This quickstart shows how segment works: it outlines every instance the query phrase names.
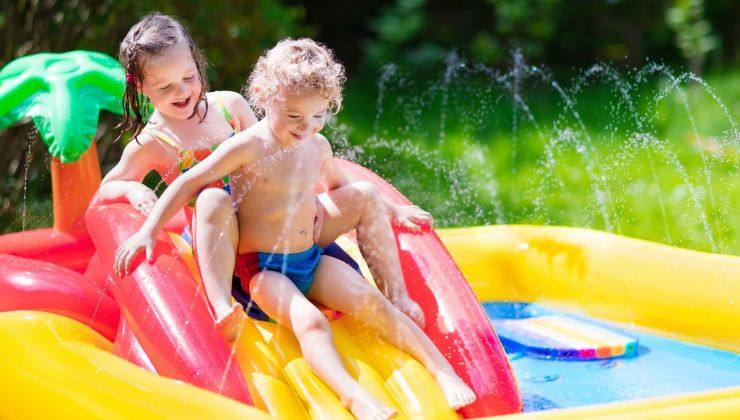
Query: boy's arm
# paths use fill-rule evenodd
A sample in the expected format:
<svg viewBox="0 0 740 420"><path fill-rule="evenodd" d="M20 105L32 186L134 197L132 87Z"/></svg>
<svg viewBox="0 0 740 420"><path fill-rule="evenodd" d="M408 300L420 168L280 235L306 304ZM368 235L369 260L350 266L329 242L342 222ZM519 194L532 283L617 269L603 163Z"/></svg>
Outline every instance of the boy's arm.
<svg viewBox="0 0 740 420"><path fill-rule="evenodd" d="M126 200L138 211L148 215L157 199L155 193L141 182L145 175L162 160L156 157L152 147L147 148L148 144L145 139L142 145L133 140L125 147L120 160L116 165L102 180L97 199L103 202L114 202ZM142 133L140 139L147 135Z"/></svg>
<svg viewBox="0 0 740 420"><path fill-rule="evenodd" d="M120 246L116 254L115 270L120 274L124 273L128 274L131 261L140 252L142 248L146 248L146 255L148 260L153 259L153 249L155 238L166 222L196 194L203 188L242 166L251 163L254 159L257 142L250 141L249 133L240 133L231 141L222 143L212 154L182 175L169 185L156 203L150 215L137 233Z"/></svg>

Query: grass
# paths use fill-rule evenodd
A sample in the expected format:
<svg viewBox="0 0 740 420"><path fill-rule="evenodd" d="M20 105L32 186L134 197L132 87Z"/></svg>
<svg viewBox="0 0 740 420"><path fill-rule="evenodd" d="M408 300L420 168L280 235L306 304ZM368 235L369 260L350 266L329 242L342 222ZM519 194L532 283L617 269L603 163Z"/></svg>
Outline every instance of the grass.
<svg viewBox="0 0 740 420"><path fill-rule="evenodd" d="M731 120L740 115L740 70L720 72L707 77L707 84L728 109L723 109L705 88L687 78L675 80L645 68L620 75L618 82L609 71L600 71L597 77L587 77L587 70L563 82L550 75L545 84L537 73L521 78L518 102L507 85L511 75L486 76L477 71L460 71L446 84L443 78L418 81L413 74L399 72L388 78L378 102L378 84L354 79L347 89L345 108L329 133L338 152L369 167L387 178L414 202L434 213L438 226L459 226L501 223L526 223L589 227L697 250L740 255L740 178L738 172L740 138ZM553 79L567 96L565 100L552 85Z"/></svg>

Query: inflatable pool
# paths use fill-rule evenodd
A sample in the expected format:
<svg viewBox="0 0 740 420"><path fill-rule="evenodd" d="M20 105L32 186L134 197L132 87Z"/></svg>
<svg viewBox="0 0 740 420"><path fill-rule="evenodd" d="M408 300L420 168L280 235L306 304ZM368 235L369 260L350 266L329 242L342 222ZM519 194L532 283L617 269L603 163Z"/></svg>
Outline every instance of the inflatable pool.
<svg viewBox="0 0 740 420"><path fill-rule="evenodd" d="M350 373L376 397L398 408L401 418L478 418L497 415L588 417L603 415L690 416L728 415L740 410L739 324L740 258L692 252L582 229L516 226L434 230L417 234L394 231L407 287L426 314L426 332L477 395L477 402L455 413L444 405L444 398L428 372L414 359L365 332L349 316L331 321L335 342ZM245 320L238 341L231 347L217 333L188 243L181 236L184 218L175 219L159 237L153 263L138 261L132 273L121 279L111 272L114 249L144 222L127 203L100 204L93 198L101 177L92 136L101 104L114 111L123 77L115 61L100 53L79 52L23 57L0 71L0 124L5 125L25 117L34 118L51 153L55 227L0 236L0 401L0 418L79 417L205 417L350 418L349 412L308 368L291 333L275 324ZM399 192L367 169L341 160L340 165L353 179L373 182L387 201L407 202ZM337 241L360 264L369 282L373 282L351 235ZM67 104L87 113L64 113L60 124L48 110ZM503 346L491 325L498 323L506 334Z"/></svg>

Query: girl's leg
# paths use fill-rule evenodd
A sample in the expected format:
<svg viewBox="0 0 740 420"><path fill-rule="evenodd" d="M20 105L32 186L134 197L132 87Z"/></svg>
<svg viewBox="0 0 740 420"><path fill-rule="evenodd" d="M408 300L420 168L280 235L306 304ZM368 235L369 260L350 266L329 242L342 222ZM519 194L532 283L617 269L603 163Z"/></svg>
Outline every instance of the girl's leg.
<svg viewBox="0 0 740 420"><path fill-rule="evenodd" d="M318 240L319 246L326 247L339 236L356 228L358 242L361 252L369 267L378 286L393 304L423 328L424 322L424 315L417 303L410 299L404 281L397 249L387 209L374 185L368 182L355 182L319 196L323 209L323 220Z"/></svg>
<svg viewBox="0 0 740 420"><path fill-rule="evenodd" d="M330 387L357 418L364 419L385 419L396 415L395 410L382 404L366 391L350 376L334 346L330 326L325 316L312 304L306 298L288 278L278 272L264 271L252 277L250 284L250 295L256 304L268 315L279 323L292 329L300 345L303 356L312 371Z"/></svg>
<svg viewBox="0 0 740 420"><path fill-rule="evenodd" d="M236 335L239 324L244 315L239 304L232 304L231 295L231 286L236 254L238 249L238 227L236 215L232 209L232 201L230 196L226 191L216 188L208 188L199 194L196 204L196 215L193 234L197 258L207 296L215 312L216 322L226 339L231 341Z"/></svg>
<svg viewBox="0 0 740 420"><path fill-rule="evenodd" d="M424 365L436 379L452 408L457 409L473 402L476 398L474 393L457 375L449 363L419 327L419 326L386 299L379 291L343 262L331 257L322 256L314 277L314 283L309 292L309 298L356 319L365 326L378 332L387 342L412 355Z"/></svg>

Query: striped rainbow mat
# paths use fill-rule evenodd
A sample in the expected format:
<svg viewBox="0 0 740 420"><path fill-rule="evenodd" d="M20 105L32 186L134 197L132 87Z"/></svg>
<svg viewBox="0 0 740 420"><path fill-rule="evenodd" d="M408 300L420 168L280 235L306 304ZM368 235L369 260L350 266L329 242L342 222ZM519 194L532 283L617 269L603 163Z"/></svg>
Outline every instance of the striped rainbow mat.
<svg viewBox="0 0 740 420"><path fill-rule="evenodd" d="M567 315L549 313L516 319L492 319L494 329L507 349L515 349L547 357L584 360L603 359L623 356L627 357L636 355L638 346L638 340L611 329Z"/></svg>

